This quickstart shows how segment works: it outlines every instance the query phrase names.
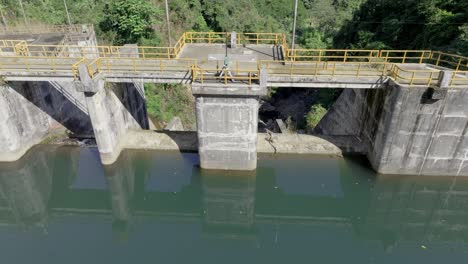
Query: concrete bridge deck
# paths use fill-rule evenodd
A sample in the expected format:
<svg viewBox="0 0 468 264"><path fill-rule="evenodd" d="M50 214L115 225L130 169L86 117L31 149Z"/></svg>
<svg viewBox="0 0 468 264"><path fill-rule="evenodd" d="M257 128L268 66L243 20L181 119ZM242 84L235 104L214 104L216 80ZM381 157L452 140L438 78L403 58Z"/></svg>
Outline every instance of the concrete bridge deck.
<svg viewBox="0 0 468 264"><path fill-rule="evenodd" d="M92 78L99 75L113 82L125 82L130 80L148 82L204 83L215 83L224 82L225 85L232 80L241 84L255 85L260 83L260 69L265 69L267 76L265 85L275 87L304 87L321 88L325 87L346 88L378 88L390 78L401 84L418 85L438 85L440 71L450 69L456 72L450 80L450 85L454 87L468 85L468 58L460 56L425 50L418 51L404 50L400 51L384 50L323 50L289 49L283 35L274 33L243 33L233 40L231 33L209 33L186 32L174 47L138 47L136 53L125 48L116 46L44 45L18 40L3 40L0 46L0 74L11 80L24 79L29 75L33 77L67 77L78 78L77 66L85 63ZM232 78L224 78L220 75L225 55L231 60L230 71ZM71 28L76 35L77 28Z"/></svg>

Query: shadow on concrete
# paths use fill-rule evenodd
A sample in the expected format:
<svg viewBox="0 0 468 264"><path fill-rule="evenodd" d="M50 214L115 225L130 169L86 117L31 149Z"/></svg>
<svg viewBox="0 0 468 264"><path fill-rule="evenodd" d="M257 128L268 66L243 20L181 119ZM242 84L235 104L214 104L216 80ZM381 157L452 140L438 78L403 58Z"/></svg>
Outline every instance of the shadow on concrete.
<svg viewBox="0 0 468 264"><path fill-rule="evenodd" d="M145 93L143 83L123 83L121 84L116 84L116 89L114 89L115 94L116 92L117 97L141 128L146 130L149 129L149 122L147 112L146 102L145 97Z"/></svg>
<svg viewBox="0 0 468 264"><path fill-rule="evenodd" d="M245 46L244 48L248 50L254 51L255 53L264 55L269 57L274 60L275 58L274 53L272 54L274 55L270 54L269 54L265 52L258 49L255 49L251 47ZM274 49L272 50L274 51Z"/></svg>
<svg viewBox="0 0 468 264"><path fill-rule="evenodd" d="M156 131L154 132L165 134L173 140L173 141L178 147L181 152L198 152L198 141L197 132L195 131Z"/></svg>
<svg viewBox="0 0 468 264"><path fill-rule="evenodd" d="M72 133L81 136L93 136L94 134L92 124L83 100L81 100L68 90L73 89L71 82L58 82L37 81L33 82L8 82L8 85L14 90L62 125Z"/></svg>

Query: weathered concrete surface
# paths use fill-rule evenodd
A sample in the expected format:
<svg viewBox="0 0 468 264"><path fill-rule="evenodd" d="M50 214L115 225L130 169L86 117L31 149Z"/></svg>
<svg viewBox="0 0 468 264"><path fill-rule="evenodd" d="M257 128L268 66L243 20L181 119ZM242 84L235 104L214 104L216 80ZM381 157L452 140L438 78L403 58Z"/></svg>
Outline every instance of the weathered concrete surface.
<svg viewBox="0 0 468 264"><path fill-rule="evenodd" d="M364 93L359 90L353 89L344 89L333 105L315 128L314 131L320 135L339 136L360 136L361 132L364 115L363 114L365 107L365 100L363 97Z"/></svg>
<svg viewBox="0 0 468 264"><path fill-rule="evenodd" d="M448 88L446 95L439 100L431 98L431 90L426 87L418 86L411 87L398 84L391 80L387 89L373 90L346 90L318 126L317 131L326 135L355 135L366 145L366 153L374 169L379 173L388 174L468 176L468 107L468 94L467 89Z"/></svg>
<svg viewBox="0 0 468 264"><path fill-rule="evenodd" d="M313 154L322 155L339 156L343 153L338 146L325 139L310 135L301 135L293 134L289 135L281 134L273 134L259 133L257 137L257 153L299 154ZM130 130L127 135L123 145L125 149L167 150L196 152L198 149L198 140L196 132L177 132L173 131L159 132L144 130Z"/></svg>
<svg viewBox="0 0 468 264"><path fill-rule="evenodd" d="M402 86L392 82L390 86L386 91L384 105L376 108L374 104L370 104L369 113L376 117L376 121L366 122L363 137L370 142L368 156L372 165L378 172L386 174L448 175L458 175L468 176L468 107L468 89L449 89L445 98L441 100L427 99L426 88Z"/></svg>
<svg viewBox="0 0 468 264"><path fill-rule="evenodd" d="M257 159L257 138L258 116L259 102L257 98L213 97L203 96L197 96L196 101L196 112L200 162L202 168L207 169L238 170L252 170L256 169Z"/></svg>
<svg viewBox="0 0 468 264"><path fill-rule="evenodd" d="M124 148L129 149L157 150L168 150L183 151L194 152L198 151L198 142L197 133L192 131L183 132L179 131L172 131L158 132L147 130L129 130L125 139L124 144Z"/></svg>
<svg viewBox="0 0 468 264"><path fill-rule="evenodd" d="M293 154L313 154L322 155L341 156L342 152L339 147L321 138L309 135L293 134L259 134L257 149L258 153L270 153Z"/></svg>
<svg viewBox="0 0 468 264"><path fill-rule="evenodd" d="M33 146L41 142L52 130L65 128L72 133L78 136L93 136L93 131L91 123L83 94L76 92L71 82L58 82L54 81L44 82L12 82L4 83L0 88L0 161L13 161L17 160L22 156Z"/></svg>
<svg viewBox="0 0 468 264"><path fill-rule="evenodd" d="M124 140L129 129L149 129L149 123L146 109L145 94L143 84L139 82L133 83L107 83L99 76L94 79L91 79L85 65L81 64L78 68L82 85L77 85L77 89L85 93L90 116L93 126L94 132L102 163L106 165L114 163L120 155L122 148L122 141ZM136 51L135 46L126 46L127 52Z"/></svg>
<svg viewBox="0 0 468 264"><path fill-rule="evenodd" d="M128 84L118 85L114 84L107 86L102 80L94 83L95 87L99 92L93 93L86 93L86 98L90 116L93 126L95 136L101 158L103 164L111 164L116 161L122 149L122 141L125 137L128 129L148 129L149 125L146 113L145 104L140 102L144 101L144 97L139 99L141 88L134 84Z"/></svg>

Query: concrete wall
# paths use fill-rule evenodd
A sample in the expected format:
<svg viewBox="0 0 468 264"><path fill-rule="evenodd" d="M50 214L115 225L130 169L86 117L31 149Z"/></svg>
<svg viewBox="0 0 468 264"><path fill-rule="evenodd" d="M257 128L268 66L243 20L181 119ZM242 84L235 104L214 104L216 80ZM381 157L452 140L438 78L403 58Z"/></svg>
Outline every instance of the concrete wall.
<svg viewBox="0 0 468 264"><path fill-rule="evenodd" d="M6 83L0 86L0 161L13 161L19 159L29 148L43 140L52 130L63 128L79 136L92 136L93 132L83 93L76 92L71 82L38 82L12 82Z"/></svg>
<svg viewBox="0 0 468 264"><path fill-rule="evenodd" d="M202 96L198 95L196 99L196 110L199 150L201 167L207 169L240 170L252 170L256 169L257 161L257 138L258 116L259 102L257 98L237 97L228 97Z"/></svg>
<svg viewBox="0 0 468 264"><path fill-rule="evenodd" d="M369 141L369 149L368 156L371 163L378 172L389 174L445 175L468 175L468 135L467 131L468 125L468 93L466 89L448 89L445 99L437 100L427 99L427 88L401 86L392 82L386 92L383 103L383 107L375 107L376 103L370 109L369 114L376 117L374 122L371 118L366 124L363 131L364 138ZM374 102L383 101L377 98Z"/></svg>
<svg viewBox="0 0 468 264"><path fill-rule="evenodd" d="M380 173L387 174L434 175L461 175L468 176L468 136L467 132L468 122L468 95L466 89L448 89L445 98L440 100L431 100L427 87L416 87L403 86L390 81L386 89L374 90L345 90L318 126L317 131L325 135L356 135L365 145L365 151L374 169Z"/></svg>

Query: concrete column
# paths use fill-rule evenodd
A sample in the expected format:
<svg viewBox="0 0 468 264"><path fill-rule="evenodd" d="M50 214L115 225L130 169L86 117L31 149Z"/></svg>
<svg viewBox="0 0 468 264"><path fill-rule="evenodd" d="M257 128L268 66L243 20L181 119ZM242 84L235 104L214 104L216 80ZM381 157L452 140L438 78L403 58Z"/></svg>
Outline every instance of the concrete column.
<svg viewBox="0 0 468 264"><path fill-rule="evenodd" d="M266 87L261 88L257 85L253 87L229 85L222 87L195 84L191 87L196 98L197 132L198 132L200 163L203 169L238 170L255 170L257 165L257 139L259 96L266 94Z"/></svg>
<svg viewBox="0 0 468 264"><path fill-rule="evenodd" d="M115 104L112 97L106 94L112 91L106 91L104 80L98 76L94 79L91 79L87 72L86 66L83 64L79 66L79 71L81 83L75 83L77 90L85 93L86 101L95 136L96 141L99 151L102 163L106 165L114 163L119 156L122 149L121 138L125 135L126 131L125 124L114 117L119 113L114 109Z"/></svg>

